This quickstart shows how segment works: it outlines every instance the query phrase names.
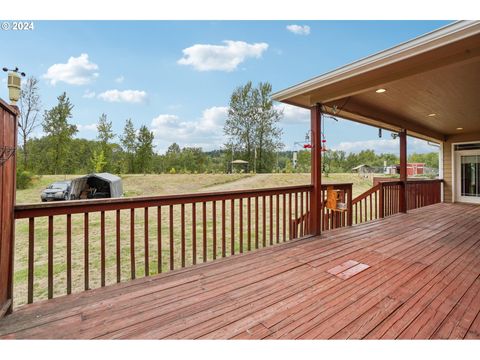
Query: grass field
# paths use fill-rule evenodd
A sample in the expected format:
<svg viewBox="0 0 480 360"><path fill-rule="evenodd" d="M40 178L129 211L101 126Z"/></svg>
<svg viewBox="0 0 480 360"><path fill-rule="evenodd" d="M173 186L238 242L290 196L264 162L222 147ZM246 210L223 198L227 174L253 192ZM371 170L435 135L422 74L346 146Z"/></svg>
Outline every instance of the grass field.
<svg viewBox="0 0 480 360"><path fill-rule="evenodd" d="M196 175L178 174L173 175L164 174L160 175L122 175L125 196L142 196L237 190L310 184L310 174L260 174L256 175L226 174L200 174ZM16 224L14 295L14 304L17 307L27 302L27 289L28 220L18 220ZM47 243L48 223L47 218L40 218L35 220L35 244L34 255L35 261L34 296L35 301L47 298ZM55 216L54 221L54 244L53 249L54 295L58 296L66 293L66 225L65 216ZM80 291L84 288L83 277L84 248L83 225L83 214L72 215L72 287L74 292ZM89 218L90 288L100 287L100 214L92 213ZM106 225L106 274L107 284L116 282L115 266L116 262L115 223L115 212L110 211L105 213ZM122 280L130 278L130 214L129 210L121 210L121 256ZM137 276L144 276L144 209L136 209L135 214L135 247L136 259L135 263ZM40 176L31 189L17 191L17 204L39 202L40 191L51 182L70 178L72 176ZM339 183L352 182L354 197L372 187L371 181L351 174L332 174L328 177L323 179L323 183ZM156 249L156 228L157 208L150 208L149 221L150 274L156 273L158 256ZM162 213L162 235L163 241L161 257L163 271L168 271L168 258L169 252L168 239L169 233L167 208ZM180 215L180 206L174 206L175 268L180 264ZM219 246L214 250L212 245L212 207L210 203L207 212L207 229L208 235L207 248L208 260L211 260L215 251L218 257L222 254ZM192 264L191 241L191 207L187 207L186 222L186 245L187 253L186 266ZM199 238L202 231L201 224L201 208L196 206L197 232ZM227 204L226 223L226 235L230 236L230 219L229 204ZM198 254L202 253L201 241L198 241L197 250ZM230 242L227 238L227 254L230 253ZM217 218L220 213L220 203L217 203ZM271 236L268 228L264 236ZM238 217L238 202L235 213ZM221 229L217 222L217 233ZM235 252L239 250L236 241ZM260 238L264 235L260 229Z"/></svg>

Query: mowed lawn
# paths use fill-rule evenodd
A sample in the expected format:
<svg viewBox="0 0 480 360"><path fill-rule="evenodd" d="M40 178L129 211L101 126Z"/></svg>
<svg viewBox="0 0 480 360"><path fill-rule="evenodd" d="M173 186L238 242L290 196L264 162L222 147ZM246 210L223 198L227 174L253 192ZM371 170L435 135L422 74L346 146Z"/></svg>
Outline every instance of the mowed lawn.
<svg viewBox="0 0 480 360"><path fill-rule="evenodd" d="M253 189L310 184L310 174L161 174L157 175L122 175L125 196L146 196L209 192L223 192L244 189ZM167 206L161 208L161 253L158 252L157 223L157 207L149 208L148 219L149 275L157 273L159 268L163 271L169 271L170 250L169 241L169 210ZM34 271L34 301L47 298L48 218L37 218L35 222ZM17 307L26 303L27 299L28 220L20 220L16 222L14 296L14 305ZM66 216L55 216L54 221L53 261L54 285L54 296L66 295ZM72 219L72 292L84 290L84 214L73 214ZM100 287L100 213L90 213L89 218L89 288ZM116 236L115 227L116 215L115 211L107 211L105 215L106 233L106 284L116 283ZM145 209L136 209L134 214L135 256L135 277L145 276ZM222 257L221 202L215 204L217 216L216 227L216 247L213 246L213 205L210 201L207 205L206 220L207 228L206 249L207 261L213 260L214 252L217 258ZM131 278L130 219L130 210L122 210L120 214L121 218L121 277L123 281ZM40 176L32 188L17 191L17 204L39 202L42 189L52 182L71 178L75 176ZM372 186L371 180L351 174L332 174L323 179L323 183L353 183L354 198ZM192 251L193 228L192 223L193 207L187 204L185 208L185 266L193 264L194 255ZM272 227L269 226L269 201L268 196L265 200L267 226L264 232L260 225L257 242L254 237L253 224L250 248L263 247L263 239L277 239L276 218ZM181 267L181 237L180 206L173 206L174 218L174 256L175 268ZM203 245L202 206L198 203L195 208L196 222L197 252L196 259L197 263L202 263ZM231 252L231 204L227 200L225 219L225 252L228 256ZM237 200L234 204L235 224L233 250L236 254L240 251L239 236L240 230L238 224L239 204ZM247 212L247 201L243 201L244 240L243 251L248 251ZM262 224L262 208L264 199L259 198L259 223ZM254 202L252 201L252 223L254 216ZM284 205L280 200L278 206L281 210ZM274 210L277 205L275 197L273 198ZM284 234L277 234L281 240Z"/></svg>

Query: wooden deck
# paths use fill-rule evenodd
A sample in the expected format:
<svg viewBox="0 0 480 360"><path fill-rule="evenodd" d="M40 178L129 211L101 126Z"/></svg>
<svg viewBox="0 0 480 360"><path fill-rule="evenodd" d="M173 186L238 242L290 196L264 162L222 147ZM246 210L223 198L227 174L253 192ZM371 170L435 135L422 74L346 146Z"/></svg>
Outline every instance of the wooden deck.
<svg viewBox="0 0 480 360"><path fill-rule="evenodd" d="M456 204L437 204L362 225L330 231L317 238L303 239L181 270L24 306L13 314L0 321L0 336L7 338L121 338L158 339L162 338L249 339L305 339L456 338L480 339L480 206Z"/></svg>

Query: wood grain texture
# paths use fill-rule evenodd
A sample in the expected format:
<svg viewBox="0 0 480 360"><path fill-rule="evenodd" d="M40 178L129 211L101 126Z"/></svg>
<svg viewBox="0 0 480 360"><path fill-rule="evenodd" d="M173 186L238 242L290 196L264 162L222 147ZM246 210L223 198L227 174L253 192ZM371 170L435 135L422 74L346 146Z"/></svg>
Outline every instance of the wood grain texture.
<svg viewBox="0 0 480 360"><path fill-rule="evenodd" d="M480 338L480 206L441 203L421 208L380 220L325 232L322 236L301 239L191 267L32 304L26 305L0 321L0 336L6 338L65 338L69 339L112 338L158 339L163 338L253 339L382 338ZM344 281L326 271L353 260L371 266Z"/></svg>

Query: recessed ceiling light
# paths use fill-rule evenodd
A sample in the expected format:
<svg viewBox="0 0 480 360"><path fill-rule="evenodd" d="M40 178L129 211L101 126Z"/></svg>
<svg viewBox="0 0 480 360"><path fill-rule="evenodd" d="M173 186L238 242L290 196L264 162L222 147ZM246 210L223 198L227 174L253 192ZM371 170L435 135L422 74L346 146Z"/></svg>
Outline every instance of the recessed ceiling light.
<svg viewBox="0 0 480 360"><path fill-rule="evenodd" d="M377 88L376 93L383 93L387 91L386 89L382 88L378 89Z"/></svg>
<svg viewBox="0 0 480 360"><path fill-rule="evenodd" d="M457 127L456 130L460 130L459 131L463 130L463 127Z"/></svg>
<svg viewBox="0 0 480 360"><path fill-rule="evenodd" d="M434 113L430 113L429 115L428 113L428 117L434 117L438 114Z"/></svg>

